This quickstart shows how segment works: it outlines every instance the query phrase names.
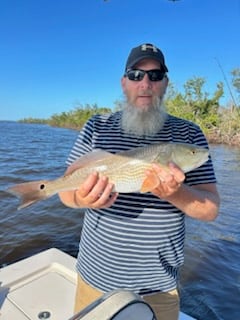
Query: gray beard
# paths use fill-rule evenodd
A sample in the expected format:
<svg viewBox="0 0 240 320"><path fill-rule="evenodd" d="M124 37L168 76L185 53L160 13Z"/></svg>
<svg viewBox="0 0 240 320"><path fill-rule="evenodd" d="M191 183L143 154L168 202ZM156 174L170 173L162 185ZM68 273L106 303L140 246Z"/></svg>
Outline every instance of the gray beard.
<svg viewBox="0 0 240 320"><path fill-rule="evenodd" d="M155 104L147 110L139 109L131 105L127 102L123 103L122 108L123 108L122 115L122 129L127 133L133 134L139 136L155 135L162 129L166 120L167 116L164 105L163 106L162 99L158 98Z"/></svg>

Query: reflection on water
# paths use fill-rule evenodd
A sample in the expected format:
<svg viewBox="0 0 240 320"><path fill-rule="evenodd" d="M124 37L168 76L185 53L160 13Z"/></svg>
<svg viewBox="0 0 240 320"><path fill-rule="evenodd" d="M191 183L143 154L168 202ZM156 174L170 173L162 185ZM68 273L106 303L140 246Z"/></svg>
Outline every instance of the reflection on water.
<svg viewBox="0 0 240 320"><path fill-rule="evenodd" d="M16 209L19 203L18 199L4 192L6 188L13 184L31 180L50 179L62 175L65 170L65 161L77 135L76 131L56 128L40 125L21 124L13 122L0 122L0 155L0 201L1 205L0 218L1 227L0 240L0 265L4 265L29 256L51 247L56 247L76 257L84 212L64 207L56 196L19 211ZM240 149L220 145L211 147L211 151L218 181L218 187L221 197L221 206L219 218L212 222L202 222L190 218L186 218L186 227L185 264L182 269L180 281L182 310L200 320L238 320L240 312L239 302L240 290L240 268L239 261L240 227L239 188L240 174Z"/></svg>

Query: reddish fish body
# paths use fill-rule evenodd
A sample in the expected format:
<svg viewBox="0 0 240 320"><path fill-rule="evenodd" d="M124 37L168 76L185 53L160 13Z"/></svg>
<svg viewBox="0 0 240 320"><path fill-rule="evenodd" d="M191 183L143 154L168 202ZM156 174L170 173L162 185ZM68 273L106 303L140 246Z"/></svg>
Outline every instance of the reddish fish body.
<svg viewBox="0 0 240 320"><path fill-rule="evenodd" d="M167 168L169 162L173 162L184 172L190 171L200 166L208 160L209 153L207 149L194 145L182 143L162 143L145 146L114 154L101 150L94 151L83 156L76 161L73 165L74 170L69 174L58 178L54 180L43 180L24 183L10 187L7 191L21 198L21 204L19 208L26 207L36 202L52 196L62 191L78 189L91 172L97 171L101 176L107 176L114 185L114 191L121 193L142 192L147 192L153 189L156 182L154 176L147 178L145 174L146 170L151 168L152 163L157 163Z"/></svg>

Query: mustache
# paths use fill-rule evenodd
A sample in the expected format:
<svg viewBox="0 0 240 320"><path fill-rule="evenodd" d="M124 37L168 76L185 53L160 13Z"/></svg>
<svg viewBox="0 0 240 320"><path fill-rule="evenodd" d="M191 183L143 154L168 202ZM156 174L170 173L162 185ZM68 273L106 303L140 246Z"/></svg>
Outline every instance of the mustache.
<svg viewBox="0 0 240 320"><path fill-rule="evenodd" d="M149 96L153 96L153 94L152 90L148 90L150 89L146 90L141 90L138 95L141 96L148 95Z"/></svg>

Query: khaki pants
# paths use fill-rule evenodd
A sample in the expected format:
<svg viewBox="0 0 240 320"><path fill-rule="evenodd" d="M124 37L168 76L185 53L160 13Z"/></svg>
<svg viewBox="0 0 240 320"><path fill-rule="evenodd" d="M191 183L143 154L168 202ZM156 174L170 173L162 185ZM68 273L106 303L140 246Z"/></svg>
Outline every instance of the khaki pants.
<svg viewBox="0 0 240 320"><path fill-rule="evenodd" d="M157 316L157 320L177 320L179 312L179 298L177 290L173 290L165 293L157 293L152 295L144 296L143 298L152 308ZM82 278L78 276L78 280L76 292L75 305L74 313L76 314L97 299L101 297L104 293L92 287L85 282Z"/></svg>

